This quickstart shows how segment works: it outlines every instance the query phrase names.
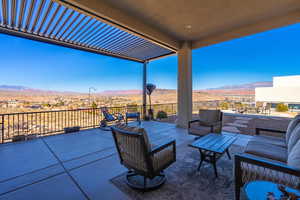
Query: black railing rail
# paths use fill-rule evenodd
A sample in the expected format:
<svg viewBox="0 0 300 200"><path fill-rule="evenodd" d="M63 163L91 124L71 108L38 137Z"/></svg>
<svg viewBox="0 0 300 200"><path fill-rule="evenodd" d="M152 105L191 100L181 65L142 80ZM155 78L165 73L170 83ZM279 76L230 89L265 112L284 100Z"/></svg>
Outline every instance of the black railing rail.
<svg viewBox="0 0 300 200"><path fill-rule="evenodd" d="M94 128L99 127L100 121L104 119L101 112L101 108L82 108L78 109L57 110L45 111L30 112L14 113L10 113L0 114L0 143L12 141L13 137L22 135L29 136L33 136L38 135L40 136L58 134L64 132L64 128L68 127L79 126L83 129L90 128ZM177 115L177 103L167 103L165 104L155 104L151 106L154 112L154 116L156 119L157 111L165 111L169 115ZM193 112L197 112L201 108L218 108L220 102L216 101L208 101L204 102L193 102ZM127 108L126 106L121 106L117 107L108 107L110 113L120 113L125 115ZM143 107L142 105L137 105L136 112L144 113L142 111ZM149 105L146 105L147 112L148 114ZM141 116L142 118L145 116Z"/></svg>

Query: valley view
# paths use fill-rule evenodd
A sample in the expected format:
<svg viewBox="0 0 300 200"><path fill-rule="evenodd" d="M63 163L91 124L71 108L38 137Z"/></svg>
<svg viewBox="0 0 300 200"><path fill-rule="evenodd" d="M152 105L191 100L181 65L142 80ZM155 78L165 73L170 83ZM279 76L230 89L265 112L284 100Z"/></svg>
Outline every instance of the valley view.
<svg viewBox="0 0 300 200"><path fill-rule="evenodd" d="M49 91L28 88L21 86L4 86L0 86L0 113L27 112L37 111L56 110L87 108L93 106L101 107L105 106L109 107L124 106L129 104L142 105L142 99L141 90L131 90L109 91L85 93ZM202 102L229 101L254 103L254 89L258 86L267 86L271 84L271 82L260 82L256 83L232 86L224 86L224 87L193 91L193 102ZM156 89L151 96L152 104L158 104L177 103L177 91L173 89Z"/></svg>

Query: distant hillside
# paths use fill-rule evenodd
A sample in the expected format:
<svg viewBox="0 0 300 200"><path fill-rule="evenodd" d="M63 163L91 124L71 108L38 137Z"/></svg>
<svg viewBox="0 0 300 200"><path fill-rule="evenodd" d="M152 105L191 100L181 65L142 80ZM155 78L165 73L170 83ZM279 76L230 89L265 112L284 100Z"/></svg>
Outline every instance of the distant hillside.
<svg viewBox="0 0 300 200"><path fill-rule="evenodd" d="M31 89L23 86L9 85L0 85L0 90L5 91L21 91L28 90Z"/></svg>
<svg viewBox="0 0 300 200"><path fill-rule="evenodd" d="M140 94L143 92L140 90L108 90L104 91L96 94L103 95L113 95L111 96L120 95L131 95Z"/></svg>
<svg viewBox="0 0 300 200"><path fill-rule="evenodd" d="M138 95L142 94L142 90L109 90L105 91L98 93L96 94L105 95ZM159 88L155 90L153 94L156 95L167 94L172 93L176 93L177 90L173 89L159 89Z"/></svg>
<svg viewBox="0 0 300 200"><path fill-rule="evenodd" d="M197 93L209 94L220 95L224 94L229 95L254 95L254 91L256 87L271 87L273 82L264 82L257 82L245 84L237 85L228 85L217 88L212 88L201 90L193 90ZM73 95L86 94L88 93L70 92L66 91L66 92L55 91L36 89L31 88L23 86L11 85L0 85L0 91L2 95L7 95L7 92L12 93L16 93L36 95ZM143 92L140 90L108 90L92 94L97 95L104 96L133 95L139 95ZM152 95L161 95L174 94L178 91L175 89L156 89Z"/></svg>
<svg viewBox="0 0 300 200"><path fill-rule="evenodd" d="M83 94L78 92L74 92L64 91L66 92L48 90L36 89L31 88L23 86L11 85L0 85L0 93L1 95L14 94L31 95L45 95L43 96L50 95L74 95Z"/></svg>
<svg viewBox="0 0 300 200"><path fill-rule="evenodd" d="M244 89L249 90L255 90L256 87L272 87L273 84L272 81L265 81L263 82L257 82L245 84L235 85L228 85L216 88L210 88L206 90L246 90Z"/></svg>

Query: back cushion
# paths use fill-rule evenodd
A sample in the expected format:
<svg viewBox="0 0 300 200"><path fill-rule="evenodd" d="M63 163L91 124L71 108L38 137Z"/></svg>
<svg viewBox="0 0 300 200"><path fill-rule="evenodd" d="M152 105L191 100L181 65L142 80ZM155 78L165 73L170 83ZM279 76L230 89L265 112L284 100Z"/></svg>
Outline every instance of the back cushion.
<svg viewBox="0 0 300 200"><path fill-rule="evenodd" d="M220 120L220 116L221 114L220 110L199 110L199 117L201 121L208 122L216 122Z"/></svg>
<svg viewBox="0 0 300 200"><path fill-rule="evenodd" d="M108 121L111 121L115 120L114 116L108 113L109 112L105 112L103 113L105 117Z"/></svg>
<svg viewBox="0 0 300 200"><path fill-rule="evenodd" d="M290 153L297 142L299 141L300 137L300 124L298 124L293 130L290 135L289 141L288 144L288 154L290 154Z"/></svg>
<svg viewBox="0 0 300 200"><path fill-rule="evenodd" d="M293 121L292 119L288 126L286 133L286 143L288 144L291 134L294 129L300 121L300 114L299 114L295 117L294 117Z"/></svg>
<svg viewBox="0 0 300 200"><path fill-rule="evenodd" d="M148 136L147 134L145 130L145 129L138 127L134 127L128 126L125 124L117 124L117 127L120 129L125 130L129 132L139 133L143 135L145 143L147 147L148 151L151 151L151 142L150 144Z"/></svg>
<svg viewBox="0 0 300 200"><path fill-rule="evenodd" d="M300 169L300 139L294 146L289 155L288 156L288 160L287 162L288 166L298 169Z"/></svg>

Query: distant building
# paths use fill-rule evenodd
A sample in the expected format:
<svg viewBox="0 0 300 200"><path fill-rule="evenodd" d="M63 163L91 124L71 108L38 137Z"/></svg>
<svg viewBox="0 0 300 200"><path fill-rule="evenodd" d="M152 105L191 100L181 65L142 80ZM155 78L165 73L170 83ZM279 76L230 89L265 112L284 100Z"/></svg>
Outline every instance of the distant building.
<svg viewBox="0 0 300 200"><path fill-rule="evenodd" d="M18 100L10 100L8 101L7 102L7 107L16 108L17 107L19 103Z"/></svg>
<svg viewBox="0 0 300 200"><path fill-rule="evenodd" d="M224 96L228 102L229 101L239 102L246 103L252 103L256 100L255 99L254 95L245 95L229 94L225 94L221 95Z"/></svg>
<svg viewBox="0 0 300 200"><path fill-rule="evenodd" d="M288 104L289 108L296 109L300 109L300 75L296 75L294 76L287 76L273 77L273 87L261 87L255 88L255 101L258 102L268 103L272 105L270 106L275 108L278 103L283 103Z"/></svg>

